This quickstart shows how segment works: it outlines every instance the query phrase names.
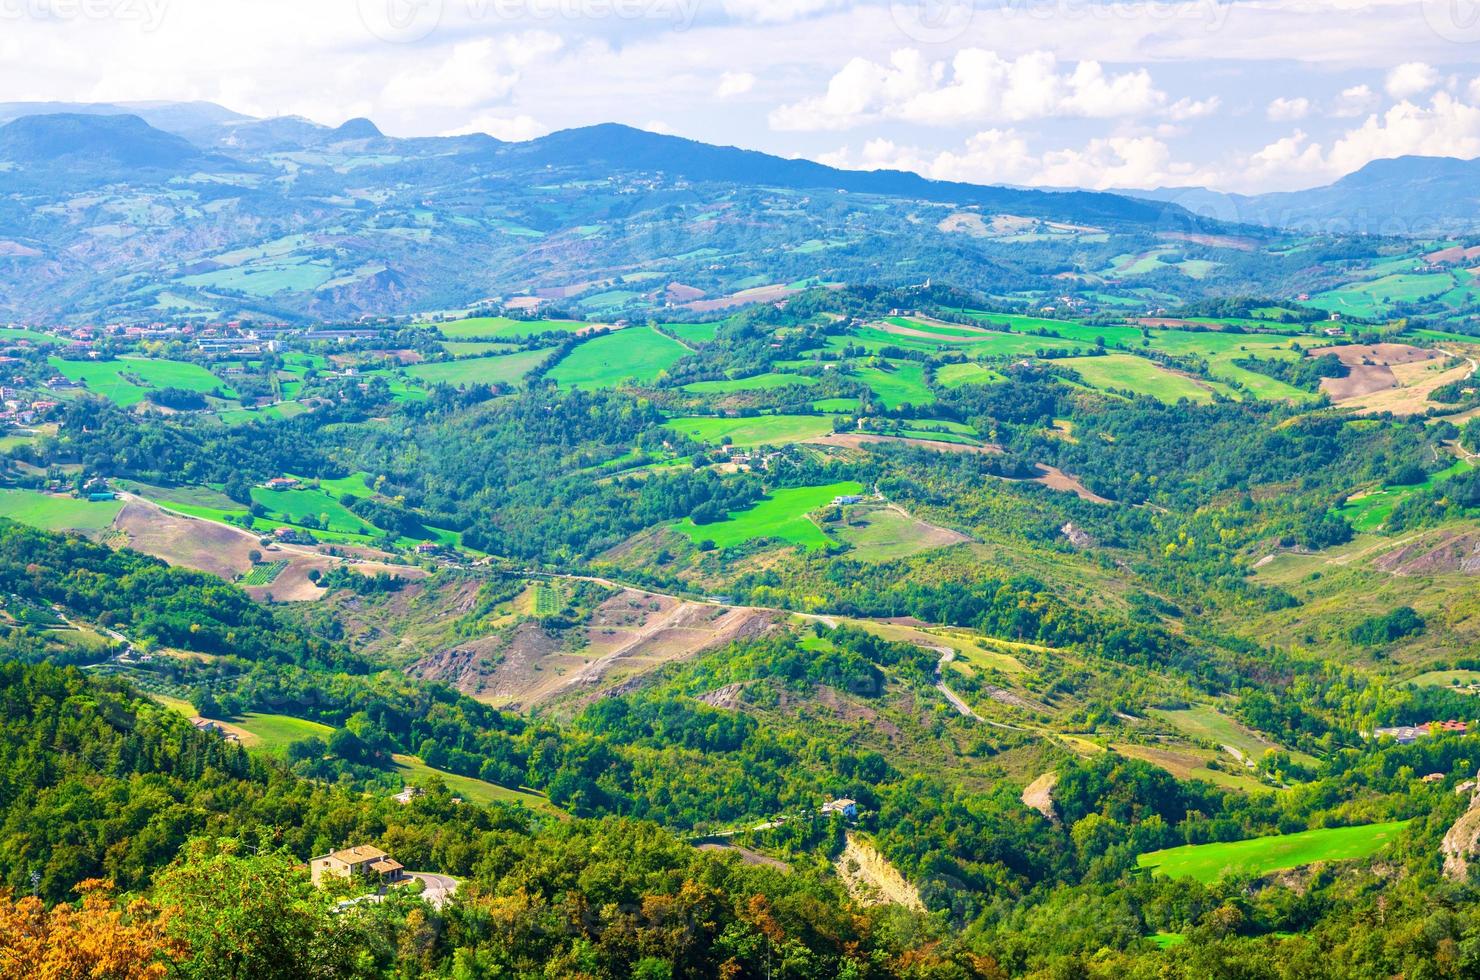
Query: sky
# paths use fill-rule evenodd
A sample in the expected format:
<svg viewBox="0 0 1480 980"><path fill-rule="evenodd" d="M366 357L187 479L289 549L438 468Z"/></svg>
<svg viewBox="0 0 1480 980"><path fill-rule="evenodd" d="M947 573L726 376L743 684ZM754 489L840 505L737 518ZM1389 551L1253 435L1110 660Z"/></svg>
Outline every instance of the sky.
<svg viewBox="0 0 1480 980"><path fill-rule="evenodd" d="M397 136L485 132L509 141L606 121L853 168L900 168L943 179L1049 187L1128 188L1195 186L1250 193L1323 185L1378 158L1409 154L1480 157L1480 0L724 0L0 0L0 101L211 101L254 116L299 115L330 125L363 115Z"/></svg>

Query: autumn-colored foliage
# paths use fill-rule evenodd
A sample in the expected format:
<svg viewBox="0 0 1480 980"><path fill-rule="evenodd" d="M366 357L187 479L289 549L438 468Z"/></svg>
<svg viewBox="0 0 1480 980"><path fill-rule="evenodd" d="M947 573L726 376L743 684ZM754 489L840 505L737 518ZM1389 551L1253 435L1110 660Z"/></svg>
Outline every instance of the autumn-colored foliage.
<svg viewBox="0 0 1480 980"><path fill-rule="evenodd" d="M8 890L0 894L0 980L149 980L166 976L169 962L183 955L183 946L165 935L163 919L149 903L141 900L120 908L113 900L109 884L99 880L89 880L76 887L82 898L80 905L60 904L48 910L38 899L28 896L16 900Z"/></svg>

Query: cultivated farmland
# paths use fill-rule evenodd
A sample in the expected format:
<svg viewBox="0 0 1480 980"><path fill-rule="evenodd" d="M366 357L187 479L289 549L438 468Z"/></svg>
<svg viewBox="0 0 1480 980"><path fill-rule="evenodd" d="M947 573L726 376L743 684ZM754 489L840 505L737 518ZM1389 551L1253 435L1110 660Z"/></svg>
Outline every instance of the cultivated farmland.
<svg viewBox="0 0 1480 980"><path fill-rule="evenodd" d="M1320 862L1355 860L1370 856L1395 840L1408 820L1358 826L1320 829L1233 842L1183 846L1142 854L1137 859L1138 866L1159 875L1177 878L1190 878L1205 884L1211 884L1227 873L1247 874L1255 877Z"/></svg>
<svg viewBox="0 0 1480 980"><path fill-rule="evenodd" d="M720 548L733 547L753 540L773 538L812 549L825 548L832 540L807 515L842 495L855 495L863 492L863 485L850 481L815 487L788 488L776 489L766 498L747 510L731 513L726 520L698 526L688 517L676 524L676 529L696 542L710 541Z"/></svg>
<svg viewBox="0 0 1480 980"><path fill-rule="evenodd" d="M728 437L734 445L744 447L802 442L833 431L832 418L825 416L791 415L769 415L740 418L689 417L671 419L666 426L703 442L718 444Z"/></svg>
<svg viewBox="0 0 1480 980"><path fill-rule="evenodd" d="M585 388L608 388L630 383L644 384L652 382L689 351L680 343L645 326L634 327L586 340L568 354L548 372L548 377L562 387Z"/></svg>

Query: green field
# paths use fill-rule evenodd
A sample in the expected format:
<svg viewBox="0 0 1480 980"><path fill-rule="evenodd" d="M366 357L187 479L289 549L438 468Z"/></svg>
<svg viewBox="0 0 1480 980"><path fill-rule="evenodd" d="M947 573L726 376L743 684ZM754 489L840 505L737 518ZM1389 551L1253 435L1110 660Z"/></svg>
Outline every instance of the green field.
<svg viewBox="0 0 1480 980"><path fill-rule="evenodd" d="M1429 489L1453 476L1472 468L1475 464L1468 460L1456 460L1451 466L1430 475L1423 483L1407 486L1388 486L1350 500L1334 512L1349 522L1355 531L1362 532L1379 531L1398 504L1407 497L1418 491Z"/></svg>
<svg viewBox="0 0 1480 980"><path fill-rule="evenodd" d="M735 446L748 447L763 445L779 445L803 441L833 432L833 423L830 416L765 415L743 418L690 417L673 419L664 424L668 427L705 443L719 444L727 436Z"/></svg>
<svg viewBox="0 0 1480 980"><path fill-rule="evenodd" d="M216 413L225 425L241 425L255 420L292 418L309 410L308 407L297 401L285 401L274 404L244 409L230 409Z"/></svg>
<svg viewBox="0 0 1480 980"><path fill-rule="evenodd" d="M1059 349L1082 349L1088 352L1090 345L1073 340L1013 333L983 331L967 336L936 334L929 338L901 335L870 327L860 327L847 336L828 337L827 349L839 351L850 345L862 347L871 352L877 352L887 347L894 347L931 353L946 350L960 351L972 357L1015 356L1033 356L1040 350Z"/></svg>
<svg viewBox="0 0 1480 980"><path fill-rule="evenodd" d="M56 531L66 530L95 531L109 527L123 506L119 500L94 502L32 491L6 489L0 491L0 516L37 528Z"/></svg>
<svg viewBox="0 0 1480 980"><path fill-rule="evenodd" d="M247 734L242 743L246 748L274 752L280 751L292 742L315 736L326 740L335 730L330 726L286 715L257 712L251 712L232 720L213 719ZM196 711L191 703L180 698L152 695L154 699L167 707L188 717L196 717Z"/></svg>
<svg viewBox="0 0 1480 980"><path fill-rule="evenodd" d="M1412 678L1407 682L1416 686L1439 687L1452 687L1457 688L1474 686L1480 683L1480 671L1466 670L1437 670L1423 673Z"/></svg>
<svg viewBox="0 0 1480 980"><path fill-rule="evenodd" d="M51 356L49 361L53 369L69 379L83 383L89 392L106 398L121 406L127 407L143 401L151 389L167 387L181 388L206 394L219 388L226 397L235 397L227 385L201 366L187 362L144 358L128 357L105 361L73 361Z"/></svg>
<svg viewBox="0 0 1480 980"><path fill-rule="evenodd" d="M577 346L549 371L547 377L562 387L589 388L616 387L625 383L647 384L656 380L674 363L690 351L680 343L645 326L630 328L596 337Z"/></svg>
<svg viewBox="0 0 1480 980"><path fill-rule="evenodd" d="M667 323L661 324L662 330L673 335L690 344L706 343L714 340L723 321L713 321L704 323Z"/></svg>
<svg viewBox="0 0 1480 980"><path fill-rule="evenodd" d="M533 791L510 789L491 782L452 773L430 767L414 756L395 754L393 758L395 771L410 785L434 777L440 778L452 793L470 802L483 805L495 803L518 803L530 808L552 813L560 813L546 797Z"/></svg>
<svg viewBox="0 0 1480 980"><path fill-rule="evenodd" d="M886 409L893 410L908 404L918 406L932 404L936 398L924 381L924 366L914 361L891 362L887 367L863 367L851 371L848 376L867 385Z"/></svg>
<svg viewBox="0 0 1480 980"><path fill-rule="evenodd" d="M587 322L568 320L522 320L499 316L489 317L477 317L440 323L424 323L417 326L439 329L442 336L450 340L505 340L538 335L551 332L574 333L593 326Z"/></svg>
<svg viewBox="0 0 1480 980"><path fill-rule="evenodd" d="M1256 762L1269 750L1277 747L1273 742L1245 727L1212 705L1197 704L1183 709L1151 709L1150 714L1169 723L1190 737L1235 749L1248 761ZM1317 760L1303 752L1291 751L1291 757L1305 765L1315 765Z"/></svg>
<svg viewBox="0 0 1480 980"><path fill-rule="evenodd" d="M474 341L446 341L441 344L442 349L454 357L467 357L518 352L518 345L502 342Z"/></svg>
<svg viewBox="0 0 1480 980"><path fill-rule="evenodd" d="M1422 301L1437 297L1454 289L1457 283L1453 274L1446 272L1433 273L1407 273L1388 275L1369 281L1351 284L1312 296L1309 302L1314 307L1368 318L1382 316L1393 303Z"/></svg>
<svg viewBox="0 0 1480 980"><path fill-rule="evenodd" d="M819 383L817 378L804 375L777 373L773 372L742 378L694 382L683 386L683 391L699 394L720 394L741 391L764 391L794 385L810 385Z"/></svg>
<svg viewBox="0 0 1480 980"><path fill-rule="evenodd" d="M515 384L550 355L551 349L538 349L510 354L417 364L406 369L408 375L429 385L443 383L455 386L466 386L476 384Z"/></svg>
<svg viewBox="0 0 1480 980"><path fill-rule="evenodd" d="M931 534L934 530L902 512L891 507L871 503L847 507L848 522L836 528L835 537L853 546L850 556L866 562L884 562L906 557L934 547L940 547L954 542L932 538Z"/></svg>
<svg viewBox="0 0 1480 980"><path fill-rule="evenodd" d="M557 615L564 606L564 600L560 591L555 585L544 582L538 582L531 585L532 595L531 605L534 616L542 618Z"/></svg>
<svg viewBox="0 0 1480 980"><path fill-rule="evenodd" d="M261 505L269 514L291 524L300 525L304 517L311 517L320 522L323 530L334 532L363 535L373 535L377 533L374 527L348 510L333 496L322 490L304 489L276 490L256 487L251 490L252 501Z"/></svg>
<svg viewBox="0 0 1480 980"><path fill-rule="evenodd" d="M374 491L370 485L370 478L368 474L363 472L355 472L345 477L337 478L319 478L318 483L319 488L337 498L347 494L358 497L368 497L374 495Z"/></svg>
<svg viewBox="0 0 1480 980"><path fill-rule="evenodd" d="M937 383L944 388L953 388L966 384L993 384L1005 380L1003 375L983 365L973 362L956 364L948 364L940 366L935 373Z"/></svg>
<svg viewBox="0 0 1480 980"><path fill-rule="evenodd" d="M1128 354L1109 354L1101 356L1064 358L1053 362L1057 365L1072 368L1091 386L1105 390L1128 390L1169 403L1185 398L1193 401L1208 402L1212 401L1213 393L1205 383L1198 383L1187 377L1168 371L1147 359Z"/></svg>
<svg viewBox="0 0 1480 980"><path fill-rule="evenodd" d="M46 333L25 328L9 327L0 327L0 344L10 344L23 341L38 345L59 345L67 342L62 338Z"/></svg>
<svg viewBox="0 0 1480 980"><path fill-rule="evenodd" d="M1370 856L1394 840L1408 820L1352 827L1331 828L1232 842L1182 846L1143 854L1136 859L1138 866L1157 874L1175 878L1190 878L1209 885L1228 872L1258 876L1320 862L1354 860Z"/></svg>
<svg viewBox="0 0 1480 980"><path fill-rule="evenodd" d="M775 489L769 496L745 511L732 512L727 520L699 526L686 517L674 527L695 542L711 541L719 548L733 547L753 540L772 538L818 550L833 542L807 515L811 512L830 503L836 496L863 493L863 485L850 481L815 487Z"/></svg>
<svg viewBox="0 0 1480 980"><path fill-rule="evenodd" d="M261 562L254 564L252 568L238 579L238 583L244 586L262 586L270 584L288 567L289 562L284 560L269 562Z"/></svg>
<svg viewBox="0 0 1480 980"><path fill-rule="evenodd" d="M249 712L230 724L242 729L255 738L248 743L248 747L270 752L279 752L292 742L315 736L327 740L334 730L331 726L285 715L256 712Z"/></svg>

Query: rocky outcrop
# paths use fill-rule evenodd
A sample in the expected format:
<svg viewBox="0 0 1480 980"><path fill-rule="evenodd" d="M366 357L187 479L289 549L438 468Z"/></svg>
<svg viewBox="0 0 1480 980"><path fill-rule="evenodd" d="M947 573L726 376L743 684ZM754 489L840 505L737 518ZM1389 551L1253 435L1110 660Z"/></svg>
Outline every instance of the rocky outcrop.
<svg viewBox="0 0 1480 980"><path fill-rule="evenodd" d="M1480 785L1472 791L1468 809L1451 827L1446 833L1441 844L1441 850L1444 859L1443 868L1444 874L1451 879L1462 881L1468 878L1472 864L1480 855Z"/></svg>

